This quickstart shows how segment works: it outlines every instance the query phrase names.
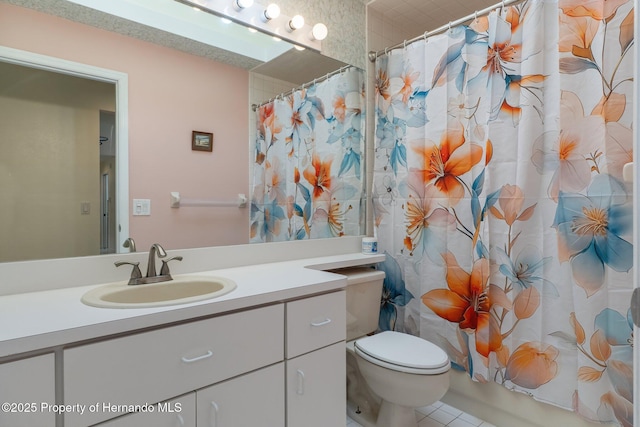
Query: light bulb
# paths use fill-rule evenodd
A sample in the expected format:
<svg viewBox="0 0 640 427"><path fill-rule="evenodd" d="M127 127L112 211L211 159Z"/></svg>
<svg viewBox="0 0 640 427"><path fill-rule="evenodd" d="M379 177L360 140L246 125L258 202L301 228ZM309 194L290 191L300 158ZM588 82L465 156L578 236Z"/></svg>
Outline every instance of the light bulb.
<svg viewBox="0 0 640 427"><path fill-rule="evenodd" d="M253 4L253 0L235 0L235 3L238 9L241 10L252 6Z"/></svg>
<svg viewBox="0 0 640 427"><path fill-rule="evenodd" d="M289 22L289 31L294 31L299 29L303 27L304 25L304 18L300 15L295 15Z"/></svg>
<svg viewBox="0 0 640 427"><path fill-rule="evenodd" d="M278 18L280 14L280 9L278 5L274 3L270 3L267 7L264 13L265 22L269 21L269 20Z"/></svg>
<svg viewBox="0 0 640 427"><path fill-rule="evenodd" d="M326 26L322 23L318 23L313 26L311 33L311 39L320 41L325 39L326 38L328 34L328 30Z"/></svg>

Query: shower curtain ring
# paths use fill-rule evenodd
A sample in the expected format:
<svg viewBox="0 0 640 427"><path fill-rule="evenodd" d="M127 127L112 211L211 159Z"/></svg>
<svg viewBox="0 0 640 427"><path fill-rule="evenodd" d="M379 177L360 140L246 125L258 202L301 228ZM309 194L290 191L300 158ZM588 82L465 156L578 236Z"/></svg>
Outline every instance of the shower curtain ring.
<svg viewBox="0 0 640 427"><path fill-rule="evenodd" d="M427 41L428 35L428 31L429 30L425 31L423 35L425 42Z"/></svg>
<svg viewBox="0 0 640 427"><path fill-rule="evenodd" d="M388 55L388 47L385 47L384 51L385 55Z"/></svg>
<svg viewBox="0 0 640 427"><path fill-rule="evenodd" d="M405 39L403 43L403 48L406 49L407 45L407 40Z"/></svg>
<svg viewBox="0 0 640 427"><path fill-rule="evenodd" d="M451 32L452 27L452 23L453 22L449 21L448 26L448 31Z"/></svg>
<svg viewBox="0 0 640 427"><path fill-rule="evenodd" d="M477 9L474 13L474 22L477 22L478 18L478 13Z"/></svg>

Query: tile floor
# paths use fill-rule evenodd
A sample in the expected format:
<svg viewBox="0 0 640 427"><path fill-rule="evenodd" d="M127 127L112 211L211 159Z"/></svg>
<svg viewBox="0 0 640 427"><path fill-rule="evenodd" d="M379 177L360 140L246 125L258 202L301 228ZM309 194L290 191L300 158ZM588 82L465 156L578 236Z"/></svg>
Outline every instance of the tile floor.
<svg viewBox="0 0 640 427"><path fill-rule="evenodd" d="M441 402L437 402L433 404L416 410L416 417L419 427L497 427L493 425L448 405ZM347 420L346 427L361 427L361 425L347 416Z"/></svg>

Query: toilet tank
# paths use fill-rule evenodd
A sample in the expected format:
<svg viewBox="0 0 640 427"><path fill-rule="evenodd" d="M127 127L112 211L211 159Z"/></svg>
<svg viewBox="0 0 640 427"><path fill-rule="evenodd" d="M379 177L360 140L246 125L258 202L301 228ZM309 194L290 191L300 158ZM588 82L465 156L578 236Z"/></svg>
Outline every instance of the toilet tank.
<svg viewBox="0 0 640 427"><path fill-rule="evenodd" d="M383 271L365 267L353 267L332 271L335 273L347 276L346 298L347 314L347 341L351 340L364 336L377 330L380 310L380 305L385 274Z"/></svg>

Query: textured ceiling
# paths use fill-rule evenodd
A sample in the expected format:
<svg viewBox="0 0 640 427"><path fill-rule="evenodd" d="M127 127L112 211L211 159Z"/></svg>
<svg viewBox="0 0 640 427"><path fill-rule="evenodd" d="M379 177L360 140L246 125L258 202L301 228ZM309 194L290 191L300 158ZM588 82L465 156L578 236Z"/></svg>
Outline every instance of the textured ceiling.
<svg viewBox="0 0 640 427"><path fill-rule="evenodd" d="M498 4L501 0L374 0L368 3L368 7L382 14L385 19L394 22L405 30L406 34L417 36L434 29L483 9Z"/></svg>

